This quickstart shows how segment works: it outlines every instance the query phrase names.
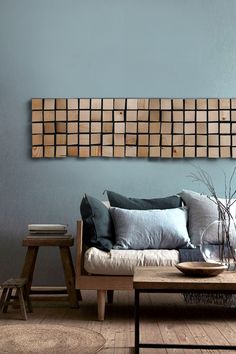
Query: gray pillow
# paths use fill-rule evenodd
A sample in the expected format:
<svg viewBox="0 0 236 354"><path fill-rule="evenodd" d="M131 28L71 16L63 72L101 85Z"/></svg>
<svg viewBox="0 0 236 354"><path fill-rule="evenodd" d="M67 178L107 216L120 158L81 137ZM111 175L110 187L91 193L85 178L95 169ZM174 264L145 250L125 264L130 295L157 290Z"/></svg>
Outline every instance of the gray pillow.
<svg viewBox="0 0 236 354"><path fill-rule="evenodd" d="M189 238L186 225L187 221L187 208L177 208L161 210L157 209L147 210L130 210L112 207L111 206L110 211L113 221L115 230L116 242L113 248L116 249L132 249L136 250L145 249L177 249L183 247L191 247L190 238Z"/></svg>
<svg viewBox="0 0 236 354"><path fill-rule="evenodd" d="M218 209L216 204L208 196L192 191L188 190L184 190L179 194L184 202L188 210L188 229L190 237L192 244L196 246L200 245L201 237L203 232L209 224L218 219ZM231 208L232 217L235 217L235 202ZM225 199L219 199L224 203L225 203Z"/></svg>

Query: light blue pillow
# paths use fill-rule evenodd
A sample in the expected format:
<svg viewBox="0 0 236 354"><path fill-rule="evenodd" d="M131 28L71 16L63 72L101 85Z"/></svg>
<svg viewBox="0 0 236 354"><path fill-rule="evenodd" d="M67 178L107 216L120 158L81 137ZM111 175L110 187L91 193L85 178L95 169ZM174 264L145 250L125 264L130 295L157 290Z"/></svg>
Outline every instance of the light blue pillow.
<svg viewBox="0 0 236 354"><path fill-rule="evenodd" d="M145 210L130 210L112 207L111 206L110 211L112 217L115 230L116 242L113 248L116 249L132 249L136 250L145 249L167 249L192 248L186 225L187 223L187 210L185 207L160 210L161 209Z"/></svg>

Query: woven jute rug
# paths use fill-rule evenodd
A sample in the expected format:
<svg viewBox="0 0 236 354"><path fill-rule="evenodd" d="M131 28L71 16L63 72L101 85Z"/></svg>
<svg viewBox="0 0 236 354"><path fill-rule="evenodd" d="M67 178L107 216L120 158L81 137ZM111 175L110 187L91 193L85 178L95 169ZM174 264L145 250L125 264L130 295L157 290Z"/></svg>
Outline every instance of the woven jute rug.
<svg viewBox="0 0 236 354"><path fill-rule="evenodd" d="M105 344L105 340L102 335L94 331L85 328L54 325L52 324L48 325L34 324L29 325L27 324L18 324L14 325L0 325L0 354L6 353L13 354L17 353L24 354L34 353L47 354L61 354L66 353L89 354L97 353Z"/></svg>

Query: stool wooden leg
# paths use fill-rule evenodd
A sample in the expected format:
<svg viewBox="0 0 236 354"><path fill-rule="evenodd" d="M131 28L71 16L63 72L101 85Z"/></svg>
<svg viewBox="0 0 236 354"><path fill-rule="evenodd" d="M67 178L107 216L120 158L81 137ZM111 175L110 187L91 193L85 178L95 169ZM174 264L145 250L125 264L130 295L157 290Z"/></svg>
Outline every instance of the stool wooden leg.
<svg viewBox="0 0 236 354"><path fill-rule="evenodd" d="M5 302L6 298L6 297L8 290L7 288L4 288L2 292L1 298L0 301L0 311L4 310L3 309L3 306Z"/></svg>
<svg viewBox="0 0 236 354"><path fill-rule="evenodd" d="M38 252L38 246L29 246L27 250L26 256L25 259L24 264L21 275L22 278L27 278L28 281L26 285L26 295L25 293L26 299L29 295L32 283L34 270Z"/></svg>
<svg viewBox="0 0 236 354"><path fill-rule="evenodd" d="M2 312L5 313L7 312L8 307L11 297L13 289L11 288L8 289L8 295L7 293L5 304L4 303Z"/></svg>
<svg viewBox="0 0 236 354"><path fill-rule="evenodd" d="M105 316L105 308L106 294L106 290L99 290L101 289L97 290L97 295L98 311L98 319L99 321L103 321Z"/></svg>
<svg viewBox="0 0 236 354"><path fill-rule="evenodd" d="M23 294L23 292L22 288L18 288L20 289L17 289L17 293L19 300L21 312L22 316L24 320L27 320L27 315L25 305Z"/></svg>
<svg viewBox="0 0 236 354"><path fill-rule="evenodd" d="M77 292L75 288L75 273L72 259L71 254L69 247L66 247L60 246L60 251L64 272L65 280L67 288L68 296L70 304L72 308L77 308L79 307L78 300Z"/></svg>
<svg viewBox="0 0 236 354"><path fill-rule="evenodd" d="M31 301L28 293L28 296L27 293L26 285L25 285L23 290L24 298L27 304L27 306L28 312L32 313L33 311Z"/></svg>

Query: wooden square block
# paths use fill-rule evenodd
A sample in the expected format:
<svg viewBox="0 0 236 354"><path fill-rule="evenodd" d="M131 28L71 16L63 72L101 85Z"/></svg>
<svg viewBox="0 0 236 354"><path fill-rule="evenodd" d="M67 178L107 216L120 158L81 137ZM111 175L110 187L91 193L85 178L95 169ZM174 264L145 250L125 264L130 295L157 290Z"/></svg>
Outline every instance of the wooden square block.
<svg viewBox="0 0 236 354"><path fill-rule="evenodd" d="M90 143L90 136L87 134L80 134L79 137L79 145L89 145Z"/></svg>
<svg viewBox="0 0 236 354"><path fill-rule="evenodd" d="M42 145L43 143L43 136L41 135L32 135L32 145Z"/></svg>
<svg viewBox="0 0 236 354"><path fill-rule="evenodd" d="M39 122L43 121L43 116L42 111L32 111L32 122Z"/></svg>
<svg viewBox="0 0 236 354"><path fill-rule="evenodd" d="M138 99L137 101L137 105L138 109L146 110L149 109L149 99Z"/></svg>
<svg viewBox="0 0 236 354"><path fill-rule="evenodd" d="M231 100L231 109L236 109L236 99L234 98L232 99Z"/></svg>
<svg viewBox="0 0 236 354"><path fill-rule="evenodd" d="M148 146L149 144L149 136L146 134L147 135L143 134L139 134L138 137L138 145L141 146Z"/></svg>
<svg viewBox="0 0 236 354"><path fill-rule="evenodd" d="M83 158L90 157L90 148L88 147L79 147L79 157L85 157Z"/></svg>
<svg viewBox="0 0 236 354"><path fill-rule="evenodd" d="M138 147L138 157L148 157L149 155L149 148L147 147Z"/></svg>
<svg viewBox="0 0 236 354"><path fill-rule="evenodd" d="M196 136L194 135L185 135L185 145L188 146L195 146L195 144Z"/></svg>
<svg viewBox="0 0 236 354"><path fill-rule="evenodd" d="M137 131L137 123L131 122L127 122L126 125L126 133L136 133Z"/></svg>
<svg viewBox="0 0 236 354"><path fill-rule="evenodd" d="M183 99L173 99L173 109L176 110L183 110Z"/></svg>
<svg viewBox="0 0 236 354"><path fill-rule="evenodd" d="M198 123L196 124L197 134L206 134L207 132L207 124L205 123Z"/></svg>
<svg viewBox="0 0 236 354"><path fill-rule="evenodd" d="M214 147L213 149L213 147L209 147L208 152L208 157L211 158L219 158L219 149L218 147Z"/></svg>
<svg viewBox="0 0 236 354"><path fill-rule="evenodd" d="M171 158L172 156L172 148L170 147L161 147L161 157L164 158Z"/></svg>
<svg viewBox="0 0 236 354"><path fill-rule="evenodd" d="M207 136L205 135L197 135L197 145L200 146L207 146Z"/></svg>
<svg viewBox="0 0 236 354"><path fill-rule="evenodd" d="M215 110L218 110L218 99L208 99L208 109L213 110L211 109Z"/></svg>
<svg viewBox="0 0 236 354"><path fill-rule="evenodd" d="M65 157L66 155L66 146L56 146L56 157Z"/></svg>
<svg viewBox="0 0 236 354"><path fill-rule="evenodd" d="M44 110L54 110L55 108L55 99L50 98L48 99L44 99Z"/></svg>
<svg viewBox="0 0 236 354"><path fill-rule="evenodd" d="M135 134L126 134L125 139L125 144L128 145L132 145L136 146L137 144L137 135Z"/></svg>
<svg viewBox="0 0 236 354"><path fill-rule="evenodd" d="M34 98L33 100L32 98L32 110L42 110L43 108L43 100L38 98Z"/></svg>
<svg viewBox="0 0 236 354"><path fill-rule="evenodd" d="M67 143L67 135L65 134L56 134L56 145L66 145Z"/></svg>
<svg viewBox="0 0 236 354"><path fill-rule="evenodd" d="M68 113L68 121L78 121L78 110L69 110Z"/></svg>
<svg viewBox="0 0 236 354"><path fill-rule="evenodd" d="M149 109L153 110L160 109L160 100L157 98L153 98L149 100Z"/></svg>
<svg viewBox="0 0 236 354"><path fill-rule="evenodd" d="M137 121L137 111L127 111L126 114L126 120L129 121Z"/></svg>
<svg viewBox="0 0 236 354"><path fill-rule="evenodd" d="M114 149L114 157L124 157L125 155L125 147L123 146L115 146Z"/></svg>
<svg viewBox="0 0 236 354"><path fill-rule="evenodd" d="M185 110L194 110L195 108L195 99L185 99L184 102L185 106Z"/></svg>
<svg viewBox="0 0 236 354"><path fill-rule="evenodd" d="M42 134L43 132L43 124L41 123L33 123L32 126L32 134Z"/></svg>
<svg viewBox="0 0 236 354"><path fill-rule="evenodd" d="M90 99L80 99L79 101L79 105L80 109L84 109L86 110L90 109Z"/></svg>
<svg viewBox="0 0 236 354"><path fill-rule="evenodd" d="M91 100L91 109L96 109L101 110L101 99L95 99L95 98Z"/></svg>
<svg viewBox="0 0 236 354"><path fill-rule="evenodd" d="M161 133L168 134L170 134L172 129L172 124L170 123L162 123L161 126Z"/></svg>
<svg viewBox="0 0 236 354"><path fill-rule="evenodd" d="M137 99L127 99L127 107L128 111L129 109L133 110L137 110L138 106L138 104Z"/></svg>
<svg viewBox="0 0 236 354"><path fill-rule="evenodd" d="M112 110L113 108L113 99L103 99L103 110Z"/></svg>
<svg viewBox="0 0 236 354"><path fill-rule="evenodd" d="M70 145L78 145L78 134L68 134L67 137L67 144Z"/></svg>
<svg viewBox="0 0 236 354"><path fill-rule="evenodd" d="M219 102L220 109L230 109L230 99L220 99Z"/></svg>
<svg viewBox="0 0 236 354"><path fill-rule="evenodd" d="M66 121L67 119L67 115L65 110L60 110L62 111L56 111L56 121ZM52 113L50 112L45 112L44 115L45 116L45 113ZM44 121L45 119L45 118L44 116Z"/></svg>
<svg viewBox="0 0 236 354"><path fill-rule="evenodd" d="M54 146L45 146L44 151L44 157L49 158L53 158L55 155L55 150Z"/></svg>
<svg viewBox="0 0 236 354"><path fill-rule="evenodd" d="M161 145L164 146L171 146L172 144L172 135L162 135L161 138Z"/></svg>
<svg viewBox="0 0 236 354"><path fill-rule="evenodd" d="M44 123L44 133L55 133L55 123L53 122L47 122L49 123Z"/></svg>
<svg viewBox="0 0 236 354"><path fill-rule="evenodd" d="M235 158L236 158L236 147L233 147L232 150L232 157Z"/></svg>
<svg viewBox="0 0 236 354"><path fill-rule="evenodd" d="M173 135L173 145L176 146L183 146L184 144L184 136L182 135Z"/></svg>
<svg viewBox="0 0 236 354"><path fill-rule="evenodd" d="M113 123L109 122L111 123L103 123L102 128L102 132L105 133L112 133L113 131Z"/></svg>
<svg viewBox="0 0 236 354"><path fill-rule="evenodd" d="M125 123L121 123L122 122L118 123L114 123L114 131L116 134L119 133L125 133Z"/></svg>
<svg viewBox="0 0 236 354"><path fill-rule="evenodd" d="M149 157L160 157L160 147L153 147L152 145L149 149Z"/></svg>
<svg viewBox="0 0 236 354"><path fill-rule="evenodd" d="M220 134L230 134L230 123L220 123Z"/></svg>
<svg viewBox="0 0 236 354"><path fill-rule="evenodd" d="M125 143L124 134L114 134L114 145L125 145Z"/></svg>
<svg viewBox="0 0 236 354"><path fill-rule="evenodd" d="M184 156L187 158L191 158L195 157L195 147L185 147L184 150Z"/></svg>
<svg viewBox="0 0 236 354"><path fill-rule="evenodd" d="M197 147L196 152L196 157L207 157L207 148L205 147Z"/></svg>
<svg viewBox="0 0 236 354"><path fill-rule="evenodd" d="M184 130L185 134L195 134L195 123L185 123L184 126Z"/></svg>
<svg viewBox="0 0 236 354"><path fill-rule="evenodd" d="M102 145L113 145L113 135L111 134L106 134L102 135Z"/></svg>
<svg viewBox="0 0 236 354"><path fill-rule="evenodd" d="M219 144L219 135L208 135L208 145L211 146L218 146Z"/></svg>
<svg viewBox="0 0 236 354"><path fill-rule="evenodd" d="M160 120L160 111L150 111L150 121L157 122L161 121ZM162 116L164 114L164 112L162 112ZM165 112L165 113L169 113L170 112Z"/></svg>
<svg viewBox="0 0 236 354"><path fill-rule="evenodd" d="M231 128L232 126L231 131L232 134L236 134L236 123L232 123Z"/></svg>
<svg viewBox="0 0 236 354"><path fill-rule="evenodd" d="M220 114L220 120L223 121L230 121L230 111L228 110L223 110L219 112Z"/></svg>
<svg viewBox="0 0 236 354"><path fill-rule="evenodd" d="M54 121L55 119L55 111L44 111L43 117L44 115L44 121Z"/></svg>
<svg viewBox="0 0 236 354"><path fill-rule="evenodd" d="M217 134L218 132L218 127L219 129L218 123L209 123L208 126L208 133L211 134Z"/></svg>
<svg viewBox="0 0 236 354"><path fill-rule="evenodd" d="M78 123L76 122L69 122L68 125L68 133L78 133ZM89 124L87 123L81 123L80 125L80 129L81 129L81 125L84 126L82 125L87 125L89 130ZM87 129L86 132L88 131Z"/></svg>
<svg viewBox="0 0 236 354"><path fill-rule="evenodd" d="M120 122L119 121L123 122L124 120L124 111L114 111L114 121Z"/></svg>
<svg viewBox="0 0 236 354"><path fill-rule="evenodd" d="M66 110L67 106L66 101L66 99L60 98L62 99L58 98L60 99L56 99L56 109L58 110L63 109L61 110Z"/></svg>
<svg viewBox="0 0 236 354"><path fill-rule="evenodd" d="M91 140L91 144L94 145L100 145L101 143L101 134L91 134L90 138Z"/></svg>
<svg viewBox="0 0 236 354"><path fill-rule="evenodd" d="M232 135L232 146L235 147L236 147L236 135Z"/></svg>
<svg viewBox="0 0 236 354"><path fill-rule="evenodd" d="M236 111L231 111L231 121L236 121Z"/></svg>
<svg viewBox="0 0 236 354"><path fill-rule="evenodd" d="M56 122L56 133L66 133L67 131L67 127L66 123L62 122Z"/></svg>
<svg viewBox="0 0 236 354"><path fill-rule="evenodd" d="M158 122L155 123L153 122L149 124L149 133L153 134L156 133L160 133L160 123Z"/></svg>
<svg viewBox="0 0 236 354"><path fill-rule="evenodd" d="M94 145L96 146L91 146L91 152L90 154L92 154L89 156L94 157L100 157L101 155L102 150L101 146L98 146Z"/></svg>
<svg viewBox="0 0 236 354"><path fill-rule="evenodd" d="M44 135L44 145L54 145L54 135L50 134L48 135Z"/></svg>
<svg viewBox="0 0 236 354"><path fill-rule="evenodd" d="M91 121L101 121L102 116L102 112L98 110L96 111L91 111Z"/></svg>
<svg viewBox="0 0 236 354"><path fill-rule="evenodd" d="M183 134L184 124L182 123L173 123L173 133L175 134L179 134L177 133Z"/></svg>
<svg viewBox="0 0 236 354"><path fill-rule="evenodd" d="M103 146L102 149L102 156L105 157L113 157L113 147L111 146Z"/></svg>
<svg viewBox="0 0 236 354"><path fill-rule="evenodd" d="M70 100L69 98L67 102L68 104L68 109L71 110L78 110L78 99L76 98L70 98Z"/></svg>
<svg viewBox="0 0 236 354"><path fill-rule="evenodd" d="M196 118L197 122L206 122L207 120L207 112L205 111L197 111L196 114L197 112Z"/></svg>
<svg viewBox="0 0 236 354"><path fill-rule="evenodd" d="M170 110L171 108L171 99L161 99L161 109L164 110Z"/></svg>
<svg viewBox="0 0 236 354"><path fill-rule="evenodd" d="M125 99L115 99L114 104L114 109L117 110L124 110L125 108Z"/></svg>
<svg viewBox="0 0 236 354"><path fill-rule="evenodd" d="M112 116L113 117L112 111L103 111L103 116L102 117L103 121L112 121L113 120Z"/></svg>
<svg viewBox="0 0 236 354"><path fill-rule="evenodd" d="M179 146L174 146L173 149L172 154L173 158L183 158L184 152L184 148Z"/></svg>
<svg viewBox="0 0 236 354"><path fill-rule="evenodd" d="M154 134L156 135L152 134L151 134L149 138L150 139L149 144L152 146L159 146L160 144L160 135Z"/></svg>
<svg viewBox="0 0 236 354"><path fill-rule="evenodd" d="M136 157L137 155L137 147L133 146L126 146L125 156L128 157ZM236 156L236 153L235 154Z"/></svg>
<svg viewBox="0 0 236 354"><path fill-rule="evenodd" d="M85 111L80 110L79 113L79 120L82 121L90 121L90 111L84 110Z"/></svg>
<svg viewBox="0 0 236 354"><path fill-rule="evenodd" d="M172 112L170 111L161 111L161 121L164 122L171 122L172 118ZM159 111L158 113L158 118L159 116ZM150 119L151 121L154 119ZM160 119L156 120L157 121ZM153 113L152 111L151 113Z"/></svg>
<svg viewBox="0 0 236 354"><path fill-rule="evenodd" d="M208 121L211 121L218 122L219 118L219 116L218 111L208 111Z"/></svg>
<svg viewBox="0 0 236 354"><path fill-rule="evenodd" d="M95 123L91 123L91 133L101 133L101 126L102 128L101 123L97 122Z"/></svg>
<svg viewBox="0 0 236 354"><path fill-rule="evenodd" d="M223 158L230 158L231 156L231 148L229 147L220 147L220 157Z"/></svg>
<svg viewBox="0 0 236 354"><path fill-rule="evenodd" d="M173 121L176 122L183 122L184 118L183 113L183 111L173 111Z"/></svg>
<svg viewBox="0 0 236 354"><path fill-rule="evenodd" d="M42 158L43 156L43 147L41 146L35 146L33 147L32 148L32 158Z"/></svg>
<svg viewBox="0 0 236 354"><path fill-rule="evenodd" d="M147 111L143 110L139 110L141 111L138 111L138 121L148 121L149 115L149 111L145 110Z"/></svg>
<svg viewBox="0 0 236 354"><path fill-rule="evenodd" d="M231 136L229 135L220 135L220 145L223 146L230 146L231 144Z"/></svg>
<svg viewBox="0 0 236 354"><path fill-rule="evenodd" d="M138 133L148 133L149 125L148 123L139 122L138 125Z"/></svg>
<svg viewBox="0 0 236 354"><path fill-rule="evenodd" d="M206 110L207 108L207 99L197 99L197 110Z"/></svg>
<svg viewBox="0 0 236 354"><path fill-rule="evenodd" d="M194 111L185 111L185 116L184 114L185 120L185 122L194 122L196 119L196 112Z"/></svg>
<svg viewBox="0 0 236 354"><path fill-rule="evenodd" d="M78 147L76 146L70 146L68 147L68 151L67 155L73 157L77 157L78 155Z"/></svg>

